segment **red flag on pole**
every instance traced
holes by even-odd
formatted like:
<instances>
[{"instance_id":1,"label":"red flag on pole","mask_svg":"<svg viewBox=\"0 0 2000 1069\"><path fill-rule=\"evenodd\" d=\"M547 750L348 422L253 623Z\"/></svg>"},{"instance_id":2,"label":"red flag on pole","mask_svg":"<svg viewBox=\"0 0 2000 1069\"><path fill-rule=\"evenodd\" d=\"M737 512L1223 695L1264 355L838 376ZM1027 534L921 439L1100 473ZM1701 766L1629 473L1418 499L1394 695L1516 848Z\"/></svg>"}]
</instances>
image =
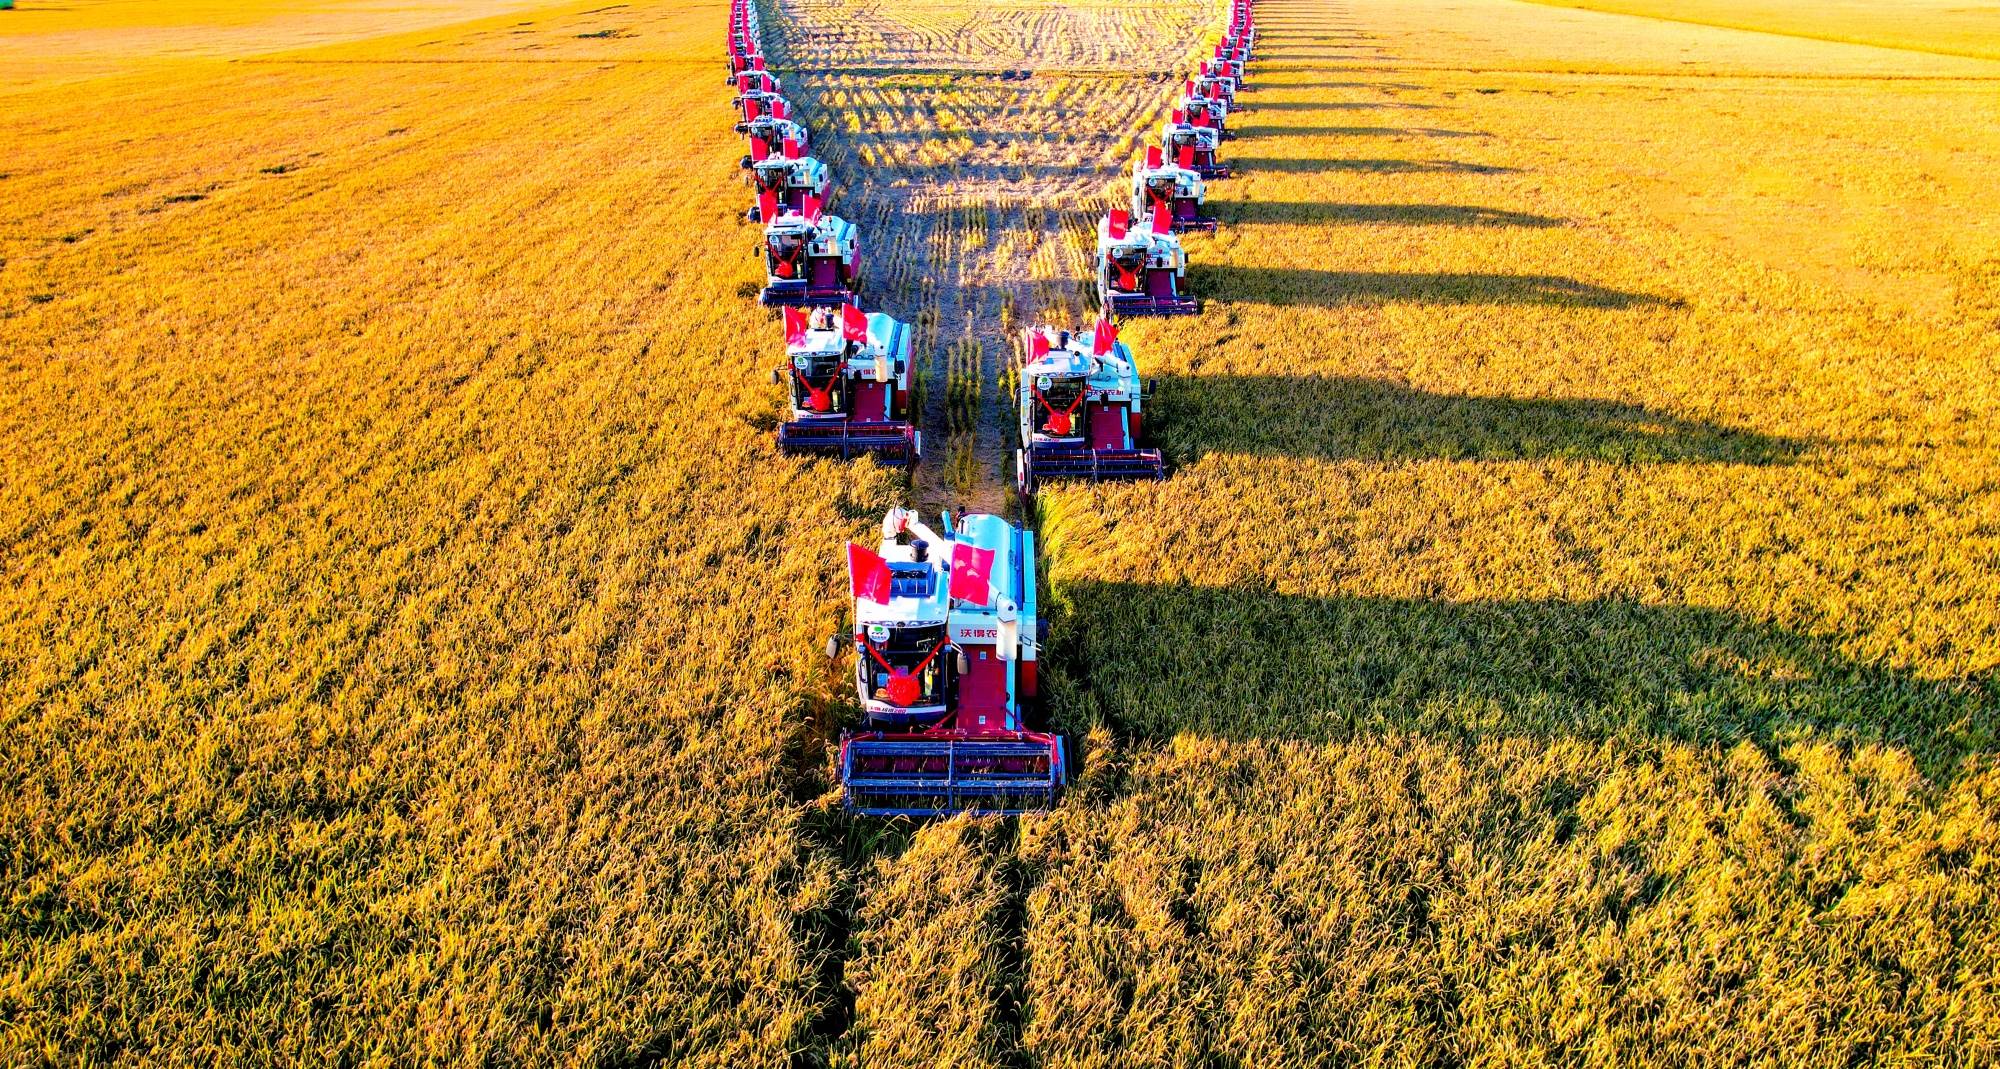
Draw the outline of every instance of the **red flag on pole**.
<instances>
[{"instance_id":1,"label":"red flag on pole","mask_svg":"<svg viewBox=\"0 0 2000 1069\"><path fill-rule=\"evenodd\" d=\"M1186 120L1185 112L1181 109L1174 109L1171 113L1170 118L1170 122L1175 125L1183 124Z\"/></svg>"},{"instance_id":2,"label":"red flag on pole","mask_svg":"<svg viewBox=\"0 0 2000 1069\"><path fill-rule=\"evenodd\" d=\"M787 101L782 98L778 98L771 101L772 114L774 118L783 119L787 119L789 115L789 105Z\"/></svg>"},{"instance_id":3,"label":"red flag on pole","mask_svg":"<svg viewBox=\"0 0 2000 1069\"><path fill-rule=\"evenodd\" d=\"M804 345L809 325L809 316L805 310L787 305L783 310L785 341L788 346Z\"/></svg>"},{"instance_id":4,"label":"red flag on pole","mask_svg":"<svg viewBox=\"0 0 2000 1069\"><path fill-rule=\"evenodd\" d=\"M782 142L783 157L788 160L797 160L800 156L800 146L795 138L785 137Z\"/></svg>"},{"instance_id":5,"label":"red flag on pole","mask_svg":"<svg viewBox=\"0 0 2000 1069\"><path fill-rule=\"evenodd\" d=\"M1151 217L1151 229L1154 234L1165 234L1171 232L1171 209L1168 203L1164 201L1159 201L1154 204Z\"/></svg>"},{"instance_id":6,"label":"red flag on pole","mask_svg":"<svg viewBox=\"0 0 2000 1069\"><path fill-rule=\"evenodd\" d=\"M750 91L750 77L748 73L740 73L737 78L737 87L739 93L746 93Z\"/></svg>"},{"instance_id":7,"label":"red flag on pole","mask_svg":"<svg viewBox=\"0 0 2000 1069\"><path fill-rule=\"evenodd\" d=\"M1194 147L1188 144L1184 144L1179 147L1177 154L1177 160L1178 166L1184 169L1192 169L1194 161Z\"/></svg>"},{"instance_id":8,"label":"red flag on pole","mask_svg":"<svg viewBox=\"0 0 2000 1069\"><path fill-rule=\"evenodd\" d=\"M769 154L768 146L762 138L753 138L750 143L752 162L760 162L767 158Z\"/></svg>"},{"instance_id":9,"label":"red flag on pole","mask_svg":"<svg viewBox=\"0 0 2000 1069\"><path fill-rule=\"evenodd\" d=\"M1119 209L1108 212L1108 230L1111 238L1115 240L1121 240L1125 237L1129 227L1130 215L1126 210Z\"/></svg>"},{"instance_id":10,"label":"red flag on pole","mask_svg":"<svg viewBox=\"0 0 2000 1069\"><path fill-rule=\"evenodd\" d=\"M1194 95L1194 83L1192 78L1184 80L1184 92L1190 96Z\"/></svg>"},{"instance_id":11,"label":"red flag on pole","mask_svg":"<svg viewBox=\"0 0 2000 1069\"><path fill-rule=\"evenodd\" d=\"M753 120L759 117L761 113L761 109L760 102L756 100L747 100L744 102L745 108L746 120Z\"/></svg>"},{"instance_id":12,"label":"red flag on pole","mask_svg":"<svg viewBox=\"0 0 2000 1069\"><path fill-rule=\"evenodd\" d=\"M983 606L989 603L991 596L990 576L995 555L993 550L980 548L964 542L958 542L953 545L949 591L950 597Z\"/></svg>"},{"instance_id":13,"label":"red flag on pole","mask_svg":"<svg viewBox=\"0 0 2000 1069\"><path fill-rule=\"evenodd\" d=\"M774 222L777 218L779 213L779 202L776 192L769 190L762 190L759 194L759 217L761 221L767 224Z\"/></svg>"},{"instance_id":14,"label":"red flag on pole","mask_svg":"<svg viewBox=\"0 0 2000 1069\"><path fill-rule=\"evenodd\" d=\"M858 544L850 542L848 553L851 592L855 598L867 600L886 605L890 601L891 579L890 570L886 561L878 554Z\"/></svg>"},{"instance_id":15,"label":"red flag on pole","mask_svg":"<svg viewBox=\"0 0 2000 1069\"><path fill-rule=\"evenodd\" d=\"M856 305L848 304L842 306L842 340L865 344L867 340L868 318Z\"/></svg>"},{"instance_id":16,"label":"red flag on pole","mask_svg":"<svg viewBox=\"0 0 2000 1069\"><path fill-rule=\"evenodd\" d=\"M808 195L804 199L802 209L803 216L809 221L816 222L819 216L822 206L820 198Z\"/></svg>"},{"instance_id":17,"label":"red flag on pole","mask_svg":"<svg viewBox=\"0 0 2000 1069\"><path fill-rule=\"evenodd\" d=\"M1163 154L1161 146L1149 145L1147 149L1146 162L1147 169L1157 169L1162 166Z\"/></svg>"},{"instance_id":18,"label":"red flag on pole","mask_svg":"<svg viewBox=\"0 0 2000 1069\"><path fill-rule=\"evenodd\" d=\"M1094 329L1092 346L1094 355L1101 356L1111 352L1116 343L1117 335L1117 330L1115 326L1109 319L1099 318Z\"/></svg>"},{"instance_id":19,"label":"red flag on pole","mask_svg":"<svg viewBox=\"0 0 2000 1069\"><path fill-rule=\"evenodd\" d=\"M1028 342L1030 361L1035 360L1047 355L1050 349L1050 343L1046 334L1040 328L1030 331Z\"/></svg>"},{"instance_id":20,"label":"red flag on pole","mask_svg":"<svg viewBox=\"0 0 2000 1069\"><path fill-rule=\"evenodd\" d=\"M764 57L760 55L753 58L753 65L754 69L760 72L766 70L766 66Z\"/></svg>"}]
</instances>

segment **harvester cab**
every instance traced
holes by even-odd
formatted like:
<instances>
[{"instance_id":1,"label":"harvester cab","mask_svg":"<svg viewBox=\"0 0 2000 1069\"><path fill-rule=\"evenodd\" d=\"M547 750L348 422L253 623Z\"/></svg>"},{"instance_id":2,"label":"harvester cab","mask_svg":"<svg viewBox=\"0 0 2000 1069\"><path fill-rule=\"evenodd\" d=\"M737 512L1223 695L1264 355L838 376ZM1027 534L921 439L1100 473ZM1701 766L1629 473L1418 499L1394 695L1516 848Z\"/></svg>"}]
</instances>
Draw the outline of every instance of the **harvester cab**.
<instances>
[{"instance_id":1,"label":"harvester cab","mask_svg":"<svg viewBox=\"0 0 2000 1069\"><path fill-rule=\"evenodd\" d=\"M943 516L941 533L922 523L913 512L896 507L884 519L879 552L849 544L849 568L856 613L851 641L856 655L854 680L865 723L840 739L839 766L846 807L862 814L928 816L956 813L1007 814L1052 807L1067 777L1063 739L1028 729L1025 711L1037 696L1036 657L1039 644L1033 534L992 515Z\"/></svg>"},{"instance_id":2,"label":"harvester cab","mask_svg":"<svg viewBox=\"0 0 2000 1069\"><path fill-rule=\"evenodd\" d=\"M805 155L798 141L785 141L781 154L756 158L759 145L753 142L752 162L749 177L757 197L757 204L749 210L747 217L751 222L759 222L784 212L802 213L809 198L824 201L828 192L829 170L820 160Z\"/></svg>"},{"instance_id":3,"label":"harvester cab","mask_svg":"<svg viewBox=\"0 0 2000 1069\"><path fill-rule=\"evenodd\" d=\"M1203 61L1199 72L1191 81L1191 94L1221 101L1227 110L1235 110L1236 80L1227 73L1234 65L1224 61Z\"/></svg>"},{"instance_id":4,"label":"harvester cab","mask_svg":"<svg viewBox=\"0 0 2000 1069\"><path fill-rule=\"evenodd\" d=\"M824 213L818 198L808 197L799 211L786 211L771 203L761 249L767 267L767 285L760 295L763 305L830 306L852 303L859 286L858 228L846 220Z\"/></svg>"},{"instance_id":5,"label":"harvester cab","mask_svg":"<svg viewBox=\"0 0 2000 1069\"><path fill-rule=\"evenodd\" d=\"M1164 464L1159 450L1139 448L1144 391L1130 347L1118 339L1116 328L1108 319L1101 319L1088 335L1037 327L1026 334L1027 360L1018 377L1021 449L1017 456L1017 488L1024 497L1033 493L1039 480L1086 477L1090 481L1163 478Z\"/></svg>"},{"instance_id":6,"label":"harvester cab","mask_svg":"<svg viewBox=\"0 0 2000 1069\"><path fill-rule=\"evenodd\" d=\"M1194 314L1200 311L1200 301L1182 294L1187 258L1166 214L1157 210L1152 214L1150 227L1134 227L1126 211L1113 209L1099 225L1097 252L1100 307L1105 316Z\"/></svg>"},{"instance_id":7,"label":"harvester cab","mask_svg":"<svg viewBox=\"0 0 2000 1069\"><path fill-rule=\"evenodd\" d=\"M791 419L778 429L778 447L789 453L836 454L844 458L862 454L874 455L883 465L906 466L919 460L921 438L911 419L911 340L909 326L885 314L866 315L853 305L811 310L785 308L787 366L773 372L773 378L789 385Z\"/></svg>"},{"instance_id":8,"label":"harvester cab","mask_svg":"<svg viewBox=\"0 0 2000 1069\"><path fill-rule=\"evenodd\" d=\"M1133 218L1150 219L1163 208L1167 212L1171 230L1176 233L1196 231L1211 232L1218 228L1218 220L1201 214L1205 198L1205 184L1198 172L1167 162L1160 146L1148 146L1144 160L1135 164L1132 182L1131 214Z\"/></svg>"},{"instance_id":9,"label":"harvester cab","mask_svg":"<svg viewBox=\"0 0 2000 1069\"><path fill-rule=\"evenodd\" d=\"M738 74L736 81L738 92L732 101L732 105L741 109L743 123L747 124L764 115L783 115L789 112L789 103L783 95L780 84L766 72L754 71Z\"/></svg>"},{"instance_id":10,"label":"harvester cab","mask_svg":"<svg viewBox=\"0 0 2000 1069\"><path fill-rule=\"evenodd\" d=\"M1223 98L1206 95L1197 79L1191 78L1184 83L1184 93L1178 108L1193 126L1211 128L1217 131L1218 140L1228 140L1231 136L1227 130L1228 104Z\"/></svg>"},{"instance_id":11,"label":"harvester cab","mask_svg":"<svg viewBox=\"0 0 2000 1069\"><path fill-rule=\"evenodd\" d=\"M1228 166L1219 162L1217 156L1221 138L1219 129L1193 121L1184 111L1176 109L1162 126L1161 139L1167 153L1181 167L1196 171L1204 180L1228 178L1232 172Z\"/></svg>"},{"instance_id":12,"label":"harvester cab","mask_svg":"<svg viewBox=\"0 0 2000 1069\"><path fill-rule=\"evenodd\" d=\"M789 118L789 107L783 107L775 114L761 115L755 119L737 123L735 129L748 139L750 152L741 158L741 166L745 169L753 168L758 162L775 157L782 157L788 142L796 145L802 154L809 152L809 131Z\"/></svg>"}]
</instances>

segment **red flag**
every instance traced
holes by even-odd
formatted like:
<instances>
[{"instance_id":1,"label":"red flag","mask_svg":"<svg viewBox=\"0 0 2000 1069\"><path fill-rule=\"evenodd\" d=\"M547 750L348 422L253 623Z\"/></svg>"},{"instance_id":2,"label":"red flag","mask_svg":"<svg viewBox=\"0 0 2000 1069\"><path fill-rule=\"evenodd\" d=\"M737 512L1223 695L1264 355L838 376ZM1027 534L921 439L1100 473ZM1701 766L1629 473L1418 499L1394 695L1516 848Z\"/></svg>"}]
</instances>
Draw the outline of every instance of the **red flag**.
<instances>
[{"instance_id":1,"label":"red flag","mask_svg":"<svg viewBox=\"0 0 2000 1069\"><path fill-rule=\"evenodd\" d=\"M953 545L949 591L950 597L984 606L989 603L991 597L990 576L995 555L993 550L981 548L959 541Z\"/></svg>"},{"instance_id":2,"label":"red flag","mask_svg":"<svg viewBox=\"0 0 2000 1069\"><path fill-rule=\"evenodd\" d=\"M750 143L752 162L760 162L767 158L769 154L767 143L761 138L753 138Z\"/></svg>"},{"instance_id":3,"label":"red flag","mask_svg":"<svg viewBox=\"0 0 2000 1069\"><path fill-rule=\"evenodd\" d=\"M1162 147L1155 145L1148 145L1146 159L1146 168L1151 169L1157 169L1162 166L1163 158Z\"/></svg>"},{"instance_id":4,"label":"red flag","mask_svg":"<svg viewBox=\"0 0 2000 1069\"><path fill-rule=\"evenodd\" d=\"M783 139L782 145L784 158L788 160L797 160L800 156L800 148L796 139L788 137Z\"/></svg>"},{"instance_id":5,"label":"red flag","mask_svg":"<svg viewBox=\"0 0 2000 1069\"><path fill-rule=\"evenodd\" d=\"M1183 124L1186 120L1185 112L1180 109L1174 109L1171 113L1170 122L1175 125Z\"/></svg>"},{"instance_id":6,"label":"red flag","mask_svg":"<svg viewBox=\"0 0 2000 1069\"><path fill-rule=\"evenodd\" d=\"M805 310L787 305L783 310L785 341L788 346L798 346L804 344L809 325L809 316Z\"/></svg>"},{"instance_id":7,"label":"red flag","mask_svg":"<svg viewBox=\"0 0 2000 1069\"><path fill-rule=\"evenodd\" d=\"M739 93L746 93L750 91L750 76L746 73L740 73L737 79L737 87Z\"/></svg>"},{"instance_id":8,"label":"red flag","mask_svg":"<svg viewBox=\"0 0 2000 1069\"><path fill-rule=\"evenodd\" d=\"M867 340L868 326L868 318L855 304L842 305L842 332L843 340L865 344Z\"/></svg>"},{"instance_id":9,"label":"red flag","mask_svg":"<svg viewBox=\"0 0 2000 1069\"><path fill-rule=\"evenodd\" d=\"M767 224L774 222L779 214L779 201L776 193L771 190L761 190L759 194L759 216L761 221Z\"/></svg>"},{"instance_id":10,"label":"red flag","mask_svg":"<svg viewBox=\"0 0 2000 1069\"><path fill-rule=\"evenodd\" d=\"M1191 78L1184 81L1184 92L1190 96L1194 95L1194 82Z\"/></svg>"},{"instance_id":11,"label":"red flag","mask_svg":"<svg viewBox=\"0 0 2000 1069\"><path fill-rule=\"evenodd\" d=\"M816 222L820 213L822 206L820 198L808 195L804 199L802 214L807 220Z\"/></svg>"},{"instance_id":12,"label":"red flag","mask_svg":"<svg viewBox=\"0 0 2000 1069\"><path fill-rule=\"evenodd\" d=\"M1117 339L1117 329L1108 319L1099 318L1093 332L1093 354L1099 356L1104 355L1112 351Z\"/></svg>"},{"instance_id":13,"label":"red flag","mask_svg":"<svg viewBox=\"0 0 2000 1069\"><path fill-rule=\"evenodd\" d=\"M858 599L863 599L886 605L890 601L891 575L887 562L878 554L858 544L850 542L848 553L851 594Z\"/></svg>"},{"instance_id":14,"label":"red flag","mask_svg":"<svg viewBox=\"0 0 2000 1069\"><path fill-rule=\"evenodd\" d=\"M1035 360L1047 355L1050 349L1050 342L1046 334L1041 329L1035 329L1030 331L1028 340L1030 360Z\"/></svg>"},{"instance_id":15,"label":"red flag","mask_svg":"<svg viewBox=\"0 0 2000 1069\"><path fill-rule=\"evenodd\" d=\"M760 103L755 99L744 101L746 120L753 120L759 117L761 113Z\"/></svg>"},{"instance_id":16,"label":"red flag","mask_svg":"<svg viewBox=\"0 0 2000 1069\"><path fill-rule=\"evenodd\" d=\"M1208 113L1205 109L1192 117L1192 125L1202 128L1208 127L1209 119Z\"/></svg>"},{"instance_id":17,"label":"red flag","mask_svg":"<svg viewBox=\"0 0 2000 1069\"><path fill-rule=\"evenodd\" d=\"M1177 160L1178 166L1184 169L1192 169L1194 161L1194 147L1189 144L1184 144L1179 147L1177 154Z\"/></svg>"},{"instance_id":18,"label":"red flag","mask_svg":"<svg viewBox=\"0 0 2000 1069\"><path fill-rule=\"evenodd\" d=\"M1154 203L1151 219L1151 229L1154 234L1165 234L1171 232L1171 209L1168 203L1162 201Z\"/></svg>"},{"instance_id":19,"label":"red flag","mask_svg":"<svg viewBox=\"0 0 2000 1069\"><path fill-rule=\"evenodd\" d=\"M760 72L766 70L765 59L760 55L753 58L753 68Z\"/></svg>"},{"instance_id":20,"label":"red flag","mask_svg":"<svg viewBox=\"0 0 2000 1069\"><path fill-rule=\"evenodd\" d=\"M1109 212L1108 219L1108 228L1110 236L1115 240L1123 240L1129 228L1130 216L1126 210L1118 209Z\"/></svg>"}]
</instances>

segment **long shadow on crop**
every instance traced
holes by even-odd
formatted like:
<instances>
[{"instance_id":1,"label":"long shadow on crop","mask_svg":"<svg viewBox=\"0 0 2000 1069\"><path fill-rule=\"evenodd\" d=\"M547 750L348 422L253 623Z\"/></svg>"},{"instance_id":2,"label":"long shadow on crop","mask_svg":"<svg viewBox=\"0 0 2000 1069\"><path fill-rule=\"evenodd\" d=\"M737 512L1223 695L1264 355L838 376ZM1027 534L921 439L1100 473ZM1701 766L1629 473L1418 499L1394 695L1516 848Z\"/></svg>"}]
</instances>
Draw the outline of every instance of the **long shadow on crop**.
<instances>
[{"instance_id":1,"label":"long shadow on crop","mask_svg":"<svg viewBox=\"0 0 2000 1069\"><path fill-rule=\"evenodd\" d=\"M1433 173L1500 174L1518 173L1518 168L1447 160L1404 160L1398 159L1233 157L1230 162L1239 171L1265 171L1287 173L1353 172L1358 173Z\"/></svg>"},{"instance_id":2,"label":"long shadow on crop","mask_svg":"<svg viewBox=\"0 0 2000 1069\"><path fill-rule=\"evenodd\" d=\"M1228 301L1255 304L1340 306L1362 304L1417 303L1440 305L1539 305L1615 309L1674 303L1666 298L1608 288L1560 276L1494 273L1333 271L1298 268L1220 266L1190 266L1189 277L1194 293L1216 295Z\"/></svg>"},{"instance_id":3,"label":"long shadow on crop","mask_svg":"<svg viewBox=\"0 0 2000 1069\"><path fill-rule=\"evenodd\" d=\"M1427 226L1550 228L1565 225L1564 220L1553 217L1486 207L1440 204L1325 203L1286 201L1208 201L1209 207L1225 224L1379 224Z\"/></svg>"},{"instance_id":4,"label":"long shadow on crop","mask_svg":"<svg viewBox=\"0 0 2000 1069\"><path fill-rule=\"evenodd\" d=\"M1962 757L1994 750L2000 683L1991 674L1943 683L1847 658L1830 641L1711 609L1643 604L1627 600L1450 602L1382 597L1298 597L1245 587L1210 588L1093 582L1059 582L1053 590L1055 651L1047 673L1050 717L1056 729L1079 734L1100 718L1126 737L1161 741L1183 731L1239 739L1341 740L1373 732L1414 731L1470 740L1486 735L1730 744L1747 739L1769 748L1803 736L1904 747L1934 776L1951 774Z\"/></svg>"},{"instance_id":5,"label":"long shadow on crop","mask_svg":"<svg viewBox=\"0 0 2000 1069\"><path fill-rule=\"evenodd\" d=\"M1764 465L1788 463L1801 455L1812 443L1688 419L1630 404L1594 399L1515 398L1432 393L1377 379L1303 376L1165 375L1155 377L1156 410L1173 414L1154 430L1172 460L1186 464L1210 452L1380 461L1569 459L1625 464L1723 463Z\"/></svg>"},{"instance_id":6,"label":"long shadow on crop","mask_svg":"<svg viewBox=\"0 0 2000 1069\"><path fill-rule=\"evenodd\" d=\"M1301 136L1379 137L1476 138L1491 136L1480 132L1418 127L1320 125L1244 125L1233 128L1232 134L1243 139L1262 139Z\"/></svg>"}]
</instances>

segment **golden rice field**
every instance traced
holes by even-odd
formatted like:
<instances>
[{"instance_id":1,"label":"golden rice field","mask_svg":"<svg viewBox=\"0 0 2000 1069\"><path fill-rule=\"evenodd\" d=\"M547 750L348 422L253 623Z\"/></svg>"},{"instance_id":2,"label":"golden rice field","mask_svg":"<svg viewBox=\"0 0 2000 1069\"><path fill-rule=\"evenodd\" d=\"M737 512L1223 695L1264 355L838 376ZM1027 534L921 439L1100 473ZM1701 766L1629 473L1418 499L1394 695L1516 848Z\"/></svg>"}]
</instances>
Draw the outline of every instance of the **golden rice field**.
<instances>
[{"instance_id":1,"label":"golden rice field","mask_svg":"<svg viewBox=\"0 0 2000 1069\"><path fill-rule=\"evenodd\" d=\"M1267 0L1230 180L1210 186L1221 233L1187 239L1203 316L1129 324L1173 475L1161 484L1051 488L1037 499L1053 625L1047 716L1083 753L1063 806L1044 816L906 825L843 816L827 744L852 711L819 646L846 614L839 548L897 502L1001 504L1014 327L1088 318L1086 231L1222 11L1220 4L777 0L764 8L769 47L837 174L834 208L863 226L870 300L919 324L932 455L917 477L775 454L777 326L762 308L721 60L726 3L24 0L0 20L0 1065L1988 1065L2000 1060L2000 386L2000 18L1973 4L1538 5L1499 0Z\"/></svg>"}]
</instances>

